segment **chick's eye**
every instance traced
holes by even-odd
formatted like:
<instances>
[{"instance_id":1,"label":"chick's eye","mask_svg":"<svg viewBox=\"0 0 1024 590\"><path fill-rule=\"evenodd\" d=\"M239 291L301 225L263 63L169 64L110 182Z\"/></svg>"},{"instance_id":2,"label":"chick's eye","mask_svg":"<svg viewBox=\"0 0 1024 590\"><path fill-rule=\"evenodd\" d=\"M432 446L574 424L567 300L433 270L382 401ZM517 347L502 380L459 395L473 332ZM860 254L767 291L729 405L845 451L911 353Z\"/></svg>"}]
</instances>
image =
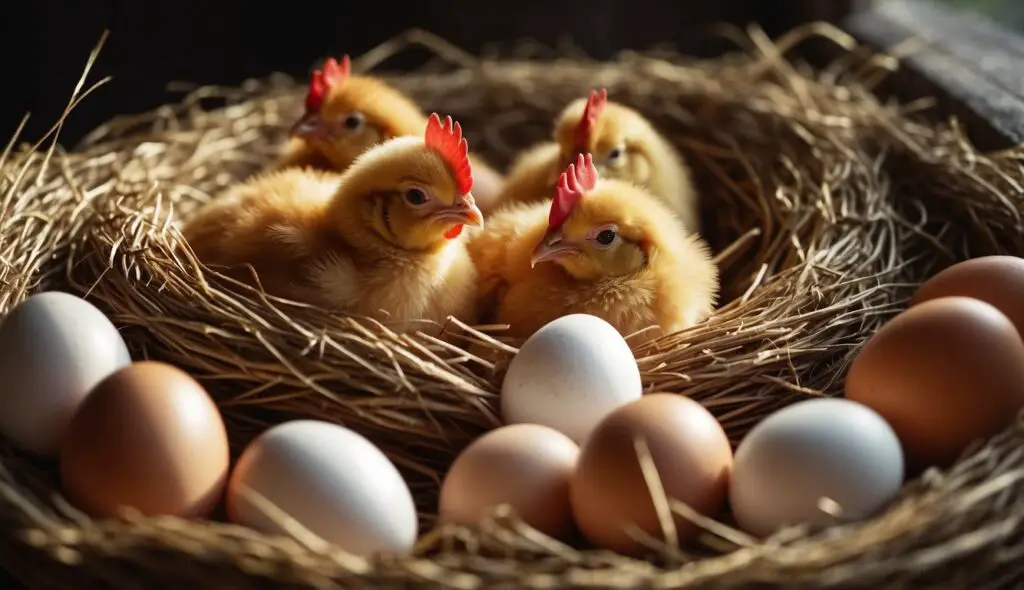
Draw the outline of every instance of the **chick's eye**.
<instances>
[{"instance_id":1,"label":"chick's eye","mask_svg":"<svg viewBox=\"0 0 1024 590\"><path fill-rule=\"evenodd\" d=\"M609 160L616 160L620 158L623 154L623 149L618 147L613 149L609 152L607 156Z\"/></svg>"},{"instance_id":2,"label":"chick's eye","mask_svg":"<svg viewBox=\"0 0 1024 590\"><path fill-rule=\"evenodd\" d=\"M596 239L597 243L601 245L606 246L610 245L615 239L617 234L614 229L609 228L601 231L597 234Z\"/></svg>"},{"instance_id":3,"label":"chick's eye","mask_svg":"<svg viewBox=\"0 0 1024 590\"><path fill-rule=\"evenodd\" d=\"M406 191L405 196L406 201L412 205L417 206L423 205L427 202L428 198L427 194L423 190L416 188L411 188Z\"/></svg>"},{"instance_id":4,"label":"chick's eye","mask_svg":"<svg viewBox=\"0 0 1024 590\"><path fill-rule=\"evenodd\" d=\"M345 128L349 130L354 130L358 129L363 126L365 121L362 115L358 113L352 113L343 119L342 123Z\"/></svg>"}]
</instances>

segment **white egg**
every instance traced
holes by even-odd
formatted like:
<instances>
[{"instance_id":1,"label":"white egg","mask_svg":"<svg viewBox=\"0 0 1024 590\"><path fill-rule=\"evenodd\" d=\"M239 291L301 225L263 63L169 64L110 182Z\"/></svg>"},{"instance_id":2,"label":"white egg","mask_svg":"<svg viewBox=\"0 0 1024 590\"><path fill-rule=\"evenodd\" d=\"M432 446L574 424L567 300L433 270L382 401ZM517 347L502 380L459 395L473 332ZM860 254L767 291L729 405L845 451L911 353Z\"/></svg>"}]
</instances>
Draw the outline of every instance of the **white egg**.
<instances>
[{"instance_id":1,"label":"white egg","mask_svg":"<svg viewBox=\"0 0 1024 590\"><path fill-rule=\"evenodd\" d=\"M230 480L227 493L228 518L233 522L269 533L287 534L274 513L279 510L310 532L352 554L363 556L385 553L398 555L408 553L415 543L418 529L417 515L410 489L396 468L378 448L361 435L343 427L317 420L294 420L271 428L252 441L240 457ZM264 510L259 500L255 502L244 493L247 489L255 492L274 507L270 512Z\"/></svg>"},{"instance_id":2,"label":"white egg","mask_svg":"<svg viewBox=\"0 0 1024 590\"><path fill-rule=\"evenodd\" d=\"M603 319L588 314L571 314L552 321L533 334L523 345L511 362L503 382L501 394L501 411L505 423L532 423L551 427L567 435L581 445L600 421L614 410L642 396L642 383L637 363L628 345L616 329Z\"/></svg>"},{"instance_id":3,"label":"white egg","mask_svg":"<svg viewBox=\"0 0 1024 590\"><path fill-rule=\"evenodd\" d=\"M752 429L740 444L736 452L730 486L730 502L734 516L741 528L754 535L767 536L787 524L824 523L833 519L832 512L843 518L863 518L884 507L898 494L904 478L904 460L899 441L889 423L868 407L849 400L823 398L797 403L772 414Z\"/></svg>"},{"instance_id":4,"label":"white egg","mask_svg":"<svg viewBox=\"0 0 1024 590\"><path fill-rule=\"evenodd\" d=\"M100 310L85 300L63 292L45 292L30 297L12 309L0 326L0 433L21 448L34 453L48 455L56 452L60 439L81 402L92 388L105 377L131 363L131 359L124 341L116 328Z\"/></svg>"}]
</instances>

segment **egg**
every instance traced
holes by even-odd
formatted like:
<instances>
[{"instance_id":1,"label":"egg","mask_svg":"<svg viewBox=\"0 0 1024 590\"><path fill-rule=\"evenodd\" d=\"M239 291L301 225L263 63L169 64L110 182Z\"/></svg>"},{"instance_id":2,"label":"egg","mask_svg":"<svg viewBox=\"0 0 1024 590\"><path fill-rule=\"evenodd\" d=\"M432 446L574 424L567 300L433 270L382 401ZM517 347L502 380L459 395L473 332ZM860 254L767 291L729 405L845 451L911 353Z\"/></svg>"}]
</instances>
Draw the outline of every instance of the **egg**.
<instances>
[{"instance_id":1,"label":"egg","mask_svg":"<svg viewBox=\"0 0 1024 590\"><path fill-rule=\"evenodd\" d=\"M911 302L911 306L942 297L953 296L963 296L981 300L994 306L1007 316L1015 325L1019 333L1024 334L1024 259L1012 256L997 256L975 258L951 266L936 274L921 286Z\"/></svg>"},{"instance_id":2,"label":"egg","mask_svg":"<svg viewBox=\"0 0 1024 590\"><path fill-rule=\"evenodd\" d=\"M31 296L11 310L0 326L0 412L0 433L23 450L42 455L54 455L73 414L87 394L100 380L132 362L125 343L116 328L101 311L85 300L66 293L53 291Z\"/></svg>"},{"instance_id":3,"label":"egg","mask_svg":"<svg viewBox=\"0 0 1024 590\"><path fill-rule=\"evenodd\" d=\"M961 297L947 297L924 302L910 308L885 324L868 340L851 365L845 380L846 397L874 409L891 425L901 441L908 467L913 472L932 466L948 466L974 441L994 435L1011 424L1024 402L1024 343L1010 320L992 305L979 300Z\"/></svg>"},{"instance_id":4,"label":"egg","mask_svg":"<svg viewBox=\"0 0 1024 590\"><path fill-rule=\"evenodd\" d=\"M890 426L874 411L861 404L847 400L822 398L800 402L772 414L756 425L737 447L731 479L729 499L733 514L740 527L753 535L767 536L787 524L822 523L834 519L832 506L838 507L843 517L860 518L868 516L887 505L898 493L903 482L904 464L899 440Z\"/></svg>"},{"instance_id":5,"label":"egg","mask_svg":"<svg viewBox=\"0 0 1024 590\"><path fill-rule=\"evenodd\" d=\"M618 407L640 398L642 391L640 373L635 359L626 341L611 324L595 316L584 314L571 314L552 321L531 336L522 346L510 364L502 385L500 401L502 416L506 423L535 423L555 428L581 445L598 422Z\"/></svg>"},{"instance_id":6,"label":"egg","mask_svg":"<svg viewBox=\"0 0 1024 590\"><path fill-rule=\"evenodd\" d=\"M185 372L164 363L144 361L126 367L108 376L93 389L74 416L60 446L60 471L63 490L73 505L96 517L116 517L122 507L130 507L146 515L167 515L183 517L203 517L209 515L221 500L229 465L229 448L225 426L214 403L200 384Z\"/></svg>"},{"instance_id":7,"label":"egg","mask_svg":"<svg viewBox=\"0 0 1024 590\"><path fill-rule=\"evenodd\" d=\"M251 442L243 452L232 474L227 493L228 520L265 532L285 535L288 531L279 516L285 515L306 530L352 554L363 556L385 553L398 555L408 553L415 543L418 528L417 515L410 490L397 469L377 447L361 435L346 428L319 420L295 420L272 427Z\"/></svg>"},{"instance_id":8,"label":"egg","mask_svg":"<svg viewBox=\"0 0 1024 590\"><path fill-rule=\"evenodd\" d=\"M439 500L439 518L441 522L471 525L479 522L499 505L508 504L525 523L552 537L565 537L573 531L573 519L569 502L569 486L580 448L566 435L545 426L530 424L516 424L496 429L475 440L458 456L443 480Z\"/></svg>"},{"instance_id":9,"label":"egg","mask_svg":"<svg viewBox=\"0 0 1024 590\"><path fill-rule=\"evenodd\" d=\"M722 508L726 498L733 458L730 444L721 426L709 412L697 402L675 394L651 394L614 411L599 424L582 448L570 489L570 500L575 520L582 533L594 545L628 555L640 555L645 547L630 535L630 528L635 527L656 538L663 538L662 529L651 493L643 473L634 442L635 437L645 441L666 497L683 503L702 514L713 518ZM696 535L700 530L682 515L674 514L677 542L682 543Z\"/></svg>"}]
</instances>

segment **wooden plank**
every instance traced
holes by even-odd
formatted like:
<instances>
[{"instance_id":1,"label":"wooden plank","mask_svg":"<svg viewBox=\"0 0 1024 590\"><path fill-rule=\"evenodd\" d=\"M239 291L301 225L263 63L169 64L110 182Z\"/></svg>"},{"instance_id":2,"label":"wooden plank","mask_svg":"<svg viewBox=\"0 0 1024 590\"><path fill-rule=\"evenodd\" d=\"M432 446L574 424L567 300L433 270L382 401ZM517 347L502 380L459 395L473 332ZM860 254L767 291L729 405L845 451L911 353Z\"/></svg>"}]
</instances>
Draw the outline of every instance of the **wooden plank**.
<instances>
[{"instance_id":1,"label":"wooden plank","mask_svg":"<svg viewBox=\"0 0 1024 590\"><path fill-rule=\"evenodd\" d=\"M891 79L883 89L905 99L931 95L939 98L939 112L944 115L955 115L965 120L972 140L982 149L996 149L1024 142L1024 37L1005 30L985 18L949 10L926 0L885 0L847 18L843 26L861 39L879 48L890 49L912 38L924 40L923 46L905 59L900 72Z\"/></svg>"}]
</instances>

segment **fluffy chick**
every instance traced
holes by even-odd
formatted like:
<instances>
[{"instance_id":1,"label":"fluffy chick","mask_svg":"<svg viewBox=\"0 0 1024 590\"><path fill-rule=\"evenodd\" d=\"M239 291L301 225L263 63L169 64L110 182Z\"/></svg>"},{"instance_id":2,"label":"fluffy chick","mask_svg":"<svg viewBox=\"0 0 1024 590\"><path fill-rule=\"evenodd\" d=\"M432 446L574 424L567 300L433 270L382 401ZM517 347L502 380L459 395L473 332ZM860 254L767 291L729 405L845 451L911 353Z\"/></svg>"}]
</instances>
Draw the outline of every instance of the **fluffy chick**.
<instances>
[{"instance_id":1,"label":"fluffy chick","mask_svg":"<svg viewBox=\"0 0 1024 590\"><path fill-rule=\"evenodd\" d=\"M603 89L592 91L587 99L580 98L567 105L555 122L554 141L539 144L522 153L512 165L498 199L500 206L516 203L530 203L550 198L560 174L582 153L592 153L601 178L627 181L647 189L649 193L662 200L682 221L690 231L699 231L699 199L692 183L690 172L677 150L636 110L607 100L607 92Z\"/></svg>"},{"instance_id":2,"label":"fluffy chick","mask_svg":"<svg viewBox=\"0 0 1024 590\"><path fill-rule=\"evenodd\" d=\"M469 250L480 275L480 299L490 321L509 324L511 336L526 338L547 323L566 314L585 313L601 317L626 335L657 325L665 335L699 323L712 312L719 288L717 268L709 255L709 248L698 236L688 231L666 205L647 191L619 180L599 179L591 155L581 156L560 177L552 203L518 204L499 211L488 221L488 229L470 242ZM648 331L648 339L657 336L656 331Z\"/></svg>"},{"instance_id":3,"label":"fluffy chick","mask_svg":"<svg viewBox=\"0 0 1024 590\"><path fill-rule=\"evenodd\" d=\"M348 54L339 61L327 59L322 68L313 71L306 97L306 111L291 129L289 143L283 155L273 168L304 167L342 172L350 166L358 156L371 147L394 137L421 134L427 119L426 114L408 97L379 78L351 74L351 63ZM480 206L485 212L495 199L503 183L503 177L478 156L470 154L475 178L474 192Z\"/></svg>"},{"instance_id":4,"label":"fluffy chick","mask_svg":"<svg viewBox=\"0 0 1024 590\"><path fill-rule=\"evenodd\" d=\"M466 250L463 224L483 226L483 218L471 192L472 178L461 128L448 118L443 125L436 113L429 120L425 137L399 136L367 150L342 174L293 168L268 172L236 187L198 211L181 230L194 252L209 267L227 267L224 274L252 283L254 270L266 293L394 323L399 331L411 327L402 323L422 319L443 323L449 314L469 323L475 320L476 273Z\"/></svg>"}]
</instances>

